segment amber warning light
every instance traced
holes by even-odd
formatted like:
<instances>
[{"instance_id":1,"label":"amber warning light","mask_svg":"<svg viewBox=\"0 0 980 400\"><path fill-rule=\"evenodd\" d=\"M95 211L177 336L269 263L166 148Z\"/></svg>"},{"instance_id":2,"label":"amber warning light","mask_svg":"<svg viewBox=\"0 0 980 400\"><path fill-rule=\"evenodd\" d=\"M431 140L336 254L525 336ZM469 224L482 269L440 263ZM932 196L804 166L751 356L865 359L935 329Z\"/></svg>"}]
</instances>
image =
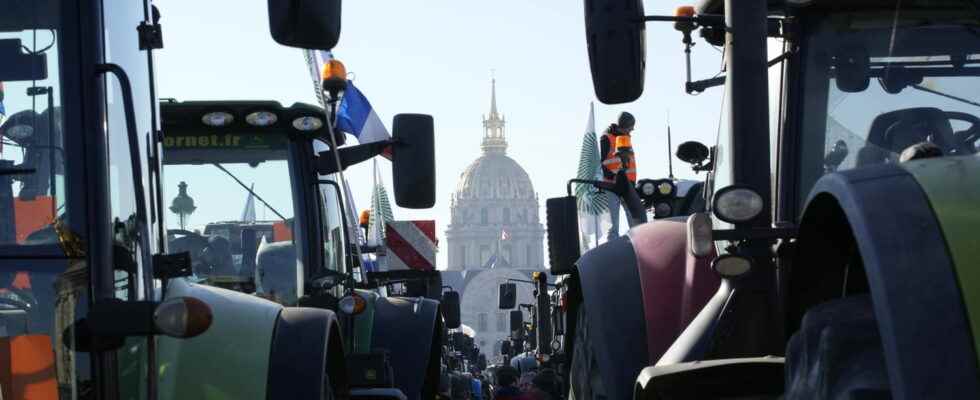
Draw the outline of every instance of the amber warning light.
<instances>
[{"instance_id":1,"label":"amber warning light","mask_svg":"<svg viewBox=\"0 0 980 400\"><path fill-rule=\"evenodd\" d=\"M346 88L346 79L347 73L345 65L337 59L332 59L323 65L321 72L321 77L323 90L330 93L331 97L335 97L338 93Z\"/></svg>"}]
</instances>

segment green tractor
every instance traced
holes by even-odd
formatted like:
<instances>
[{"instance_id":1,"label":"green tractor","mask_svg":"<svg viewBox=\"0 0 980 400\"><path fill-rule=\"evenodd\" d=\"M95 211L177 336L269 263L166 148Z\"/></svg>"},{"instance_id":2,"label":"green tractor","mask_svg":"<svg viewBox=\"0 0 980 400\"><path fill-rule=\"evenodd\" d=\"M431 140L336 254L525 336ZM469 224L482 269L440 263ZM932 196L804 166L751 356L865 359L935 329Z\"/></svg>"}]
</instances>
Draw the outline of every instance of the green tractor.
<instances>
[{"instance_id":1,"label":"green tractor","mask_svg":"<svg viewBox=\"0 0 980 400\"><path fill-rule=\"evenodd\" d=\"M695 7L681 7L676 16L646 16L638 0L585 0L586 30L594 86L599 100L612 104L633 101L643 93L645 22L673 22L688 53L698 35L708 44L724 47L725 68L720 78L686 81L685 90L690 93L725 85L723 116L716 143L709 147L692 141L679 146L677 156L707 173L705 196L708 211L690 216L682 240L691 258L701 261L714 275L696 279L721 279L714 293L664 349L650 353L646 369L620 368L597 357L601 382L611 398L648 399L713 398L979 398L980 277L973 268L980 258L975 231L980 227L980 121L976 96L980 83L980 4L974 1L847 1L706 1ZM605 347L616 350L624 327L592 327ZM645 334L656 337L659 327L647 325Z\"/></svg>"},{"instance_id":2,"label":"green tractor","mask_svg":"<svg viewBox=\"0 0 980 400\"><path fill-rule=\"evenodd\" d=\"M187 278L204 284L234 289L274 301L292 310L310 306L338 313L343 349L337 349L335 364L345 367L352 394L429 399L438 393L443 325L438 298L394 296L370 283L358 256L357 225L347 207L350 201L343 178L335 166L339 159L343 169L381 153L389 145L392 149L396 204L416 208L431 207L435 195L432 175L434 171L432 116L403 113L394 117L394 137L389 141L341 147L345 134L332 130L323 108L300 103L287 108L273 101L174 101L162 103L164 190L175 217L167 228L170 249L190 253L193 274ZM233 205L246 204L244 211Z\"/></svg>"},{"instance_id":3,"label":"green tractor","mask_svg":"<svg viewBox=\"0 0 980 400\"><path fill-rule=\"evenodd\" d=\"M99 0L27 2L0 0L0 80L2 84L0 134L0 347L0 394L3 399L320 399L351 396L342 358L341 328L333 312L317 308L290 308L264 299L190 281L193 260L185 253L168 252L167 217L162 200L160 117L153 74L155 50L163 46L159 12L148 0L113 2ZM339 36L339 1L269 0L271 36L282 44L307 48L330 49Z\"/></svg>"}]
</instances>

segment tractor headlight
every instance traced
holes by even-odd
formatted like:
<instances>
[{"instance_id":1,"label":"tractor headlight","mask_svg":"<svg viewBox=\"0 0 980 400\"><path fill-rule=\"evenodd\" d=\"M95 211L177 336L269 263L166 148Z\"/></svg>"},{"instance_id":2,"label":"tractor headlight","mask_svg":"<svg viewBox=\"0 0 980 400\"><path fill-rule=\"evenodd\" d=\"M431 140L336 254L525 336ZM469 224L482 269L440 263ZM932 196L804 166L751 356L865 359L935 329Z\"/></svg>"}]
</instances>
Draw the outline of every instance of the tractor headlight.
<instances>
[{"instance_id":1,"label":"tractor headlight","mask_svg":"<svg viewBox=\"0 0 980 400\"><path fill-rule=\"evenodd\" d=\"M651 180L643 180L638 184L641 194L645 197L649 197L654 195L657 189L655 183Z\"/></svg>"},{"instance_id":2,"label":"tractor headlight","mask_svg":"<svg viewBox=\"0 0 980 400\"><path fill-rule=\"evenodd\" d=\"M311 116L302 116L304 117L299 117L293 120L292 125L295 129L302 131L314 131L320 129L323 125L323 120L317 117Z\"/></svg>"},{"instance_id":3,"label":"tractor headlight","mask_svg":"<svg viewBox=\"0 0 980 400\"><path fill-rule=\"evenodd\" d=\"M719 275L724 278L734 278L742 275L748 273L751 269L752 264L750 258L736 255L729 254L716 258L712 263L712 269Z\"/></svg>"},{"instance_id":4,"label":"tractor headlight","mask_svg":"<svg viewBox=\"0 0 980 400\"><path fill-rule=\"evenodd\" d=\"M256 111L251 113L246 116L246 121L249 125L263 127L272 125L277 122L278 118L276 114L268 111Z\"/></svg>"},{"instance_id":5,"label":"tractor headlight","mask_svg":"<svg viewBox=\"0 0 980 400\"><path fill-rule=\"evenodd\" d=\"M5 134L12 139L16 141L22 140L27 138L33 135L33 127L29 125L16 125L6 129Z\"/></svg>"},{"instance_id":6,"label":"tractor headlight","mask_svg":"<svg viewBox=\"0 0 980 400\"><path fill-rule=\"evenodd\" d=\"M716 192L712 206L715 215L723 221L731 223L741 223L749 221L753 219L761 213L763 208L763 199L758 193L751 189L745 187L735 186L729 186Z\"/></svg>"},{"instance_id":7,"label":"tractor headlight","mask_svg":"<svg viewBox=\"0 0 980 400\"><path fill-rule=\"evenodd\" d=\"M202 119L202 123L208 126L215 127L222 127L230 125L234 120L234 116L227 112L219 111L214 112L210 112L203 115Z\"/></svg>"}]
</instances>

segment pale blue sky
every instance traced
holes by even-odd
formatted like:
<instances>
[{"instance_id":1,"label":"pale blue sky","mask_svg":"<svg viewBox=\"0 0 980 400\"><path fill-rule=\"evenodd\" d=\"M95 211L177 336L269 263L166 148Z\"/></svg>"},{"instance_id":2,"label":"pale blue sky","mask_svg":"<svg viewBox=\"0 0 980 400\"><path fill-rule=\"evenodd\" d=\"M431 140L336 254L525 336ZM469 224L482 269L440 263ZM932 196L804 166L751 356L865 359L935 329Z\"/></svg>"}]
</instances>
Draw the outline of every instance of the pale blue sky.
<instances>
[{"instance_id":1,"label":"pale blue sky","mask_svg":"<svg viewBox=\"0 0 980 400\"><path fill-rule=\"evenodd\" d=\"M495 70L499 109L507 118L508 155L520 162L528 172L541 199L542 215L545 198L564 195L565 182L575 174L590 101L595 100L588 66L581 1L539 1L362 0L344 2L343 33L334 53L354 75L354 83L362 90L389 128L393 115L404 112L432 114L435 118L437 163L437 205L432 210L394 210L397 219L436 219L441 239L449 216L448 203L461 172L480 154L483 115L489 111L491 69ZM287 104L316 101L301 50L276 45L267 31L266 0L156 0L162 16L165 48L157 54L159 96L182 100L271 99ZM634 140L641 178L667 176L665 117L669 106L675 146L685 140L714 141L722 92L720 87L696 97L683 94L684 66L680 34L668 23L647 24L647 81L643 97L632 105L608 106L596 102L597 129L602 130L620 111L629 110L638 119ZM359 210L368 206L371 186L371 162L347 170ZM695 78L708 78L718 72L721 54L701 41L694 49ZM648 1L647 14L670 14L680 1ZM222 202L240 210L241 206L226 197L205 198L198 194L196 202ZM690 168L675 159L675 175L693 179ZM390 192L390 162L380 162ZM256 191L264 195L262 182L256 182ZM245 195L230 197L245 204ZM441 267L446 257L444 248L439 257Z\"/></svg>"}]
</instances>

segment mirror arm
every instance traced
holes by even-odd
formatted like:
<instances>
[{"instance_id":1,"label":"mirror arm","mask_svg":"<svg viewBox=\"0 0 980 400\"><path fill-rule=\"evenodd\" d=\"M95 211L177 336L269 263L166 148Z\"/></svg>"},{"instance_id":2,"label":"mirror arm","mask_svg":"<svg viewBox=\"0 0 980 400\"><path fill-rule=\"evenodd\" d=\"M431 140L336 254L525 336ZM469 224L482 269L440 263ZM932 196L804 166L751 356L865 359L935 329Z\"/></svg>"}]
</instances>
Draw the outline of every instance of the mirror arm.
<instances>
[{"instance_id":1,"label":"mirror arm","mask_svg":"<svg viewBox=\"0 0 980 400\"><path fill-rule=\"evenodd\" d=\"M337 172L337 163L334 156L339 153L341 168L345 170L348 167L370 159L375 156L379 155L390 145L397 143L393 138L388 140L368 143L340 148L335 152L331 150L319 153L316 164L317 172L321 175L328 175Z\"/></svg>"}]
</instances>

